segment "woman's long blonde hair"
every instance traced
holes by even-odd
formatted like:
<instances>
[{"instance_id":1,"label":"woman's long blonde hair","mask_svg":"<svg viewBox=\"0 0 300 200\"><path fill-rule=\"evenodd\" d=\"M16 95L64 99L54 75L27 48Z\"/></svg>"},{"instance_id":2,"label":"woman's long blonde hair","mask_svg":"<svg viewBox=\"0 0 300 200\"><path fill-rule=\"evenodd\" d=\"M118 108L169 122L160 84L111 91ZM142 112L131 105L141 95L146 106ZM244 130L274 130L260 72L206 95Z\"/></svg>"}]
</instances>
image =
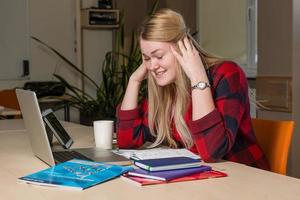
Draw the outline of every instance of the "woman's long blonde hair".
<instances>
[{"instance_id":1,"label":"woman's long blonde hair","mask_svg":"<svg viewBox=\"0 0 300 200\"><path fill-rule=\"evenodd\" d=\"M190 96L191 84L189 79L186 75L181 66L177 62L177 73L175 82L164 87L158 86L150 73L148 75L148 117L150 132L156 139L154 143L149 147L153 147L164 143L171 147L178 147L177 143L172 137L172 118L174 121L175 127L180 135L185 147L189 148L189 147L193 146L193 141L190 132L184 119L184 116L190 103ZM196 42L190 34L186 26L182 15L170 9L161 9L152 15L143 22L138 31L138 37L150 41L169 42L177 44L179 40L186 36L193 42L193 44L197 49L204 65L207 68L218 62L218 58L210 55L201 49L200 45Z\"/></svg>"}]
</instances>

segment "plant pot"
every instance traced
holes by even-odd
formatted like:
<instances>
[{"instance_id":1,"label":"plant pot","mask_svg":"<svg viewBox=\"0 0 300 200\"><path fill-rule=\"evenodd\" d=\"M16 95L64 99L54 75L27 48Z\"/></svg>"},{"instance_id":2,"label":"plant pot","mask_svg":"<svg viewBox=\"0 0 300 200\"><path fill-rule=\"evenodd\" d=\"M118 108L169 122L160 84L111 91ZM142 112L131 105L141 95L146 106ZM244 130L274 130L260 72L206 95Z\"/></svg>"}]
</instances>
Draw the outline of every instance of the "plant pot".
<instances>
[{"instance_id":1,"label":"plant pot","mask_svg":"<svg viewBox=\"0 0 300 200\"><path fill-rule=\"evenodd\" d=\"M93 126L93 121L102 120L110 120L114 121L114 131L116 131L116 118L110 119L112 118L102 117L100 115L96 116L85 115L85 114L80 112L80 124L88 126Z\"/></svg>"},{"instance_id":2,"label":"plant pot","mask_svg":"<svg viewBox=\"0 0 300 200\"><path fill-rule=\"evenodd\" d=\"M80 113L80 124L88 126L93 126L93 121L99 120L99 117L97 116L92 116L86 115L82 113Z\"/></svg>"}]
</instances>

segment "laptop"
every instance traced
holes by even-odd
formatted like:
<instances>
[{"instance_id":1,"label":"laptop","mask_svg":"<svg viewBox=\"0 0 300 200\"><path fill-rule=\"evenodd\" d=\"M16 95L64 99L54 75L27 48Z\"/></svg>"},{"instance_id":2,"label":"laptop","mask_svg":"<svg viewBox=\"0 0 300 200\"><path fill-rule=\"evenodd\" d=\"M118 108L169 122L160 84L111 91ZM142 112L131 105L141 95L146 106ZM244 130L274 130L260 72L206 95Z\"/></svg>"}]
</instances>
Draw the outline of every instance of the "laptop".
<instances>
[{"instance_id":1,"label":"laptop","mask_svg":"<svg viewBox=\"0 0 300 200\"><path fill-rule=\"evenodd\" d=\"M35 156L50 166L52 166L58 163L73 159L74 158L80 159L89 160L100 162L104 162L112 164L125 165L131 165L131 160L121 156L114 153L109 150L105 150L100 148L91 148L69 149L68 145L68 149L56 150L55 151L51 148L47 134L46 129L38 103L38 101L35 92L20 89L16 89L16 92L23 118L26 130L30 140L32 150Z\"/></svg>"}]
</instances>

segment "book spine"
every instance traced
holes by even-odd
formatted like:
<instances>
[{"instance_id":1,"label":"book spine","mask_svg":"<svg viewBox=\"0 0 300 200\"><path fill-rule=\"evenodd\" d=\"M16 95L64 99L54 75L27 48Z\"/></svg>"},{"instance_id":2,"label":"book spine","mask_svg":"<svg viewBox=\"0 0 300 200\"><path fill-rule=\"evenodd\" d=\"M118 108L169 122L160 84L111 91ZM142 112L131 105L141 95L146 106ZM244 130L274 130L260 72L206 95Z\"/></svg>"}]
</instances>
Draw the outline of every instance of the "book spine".
<instances>
[{"instance_id":1,"label":"book spine","mask_svg":"<svg viewBox=\"0 0 300 200\"><path fill-rule=\"evenodd\" d=\"M133 176L141 177L146 178L153 179L157 180L166 181L166 179L162 177L154 176L143 174L141 174L133 172L128 172L128 175Z\"/></svg>"},{"instance_id":2,"label":"book spine","mask_svg":"<svg viewBox=\"0 0 300 200\"><path fill-rule=\"evenodd\" d=\"M143 164L135 161L134 164L139 167L146 170L150 171L153 169L151 167Z\"/></svg>"}]
</instances>

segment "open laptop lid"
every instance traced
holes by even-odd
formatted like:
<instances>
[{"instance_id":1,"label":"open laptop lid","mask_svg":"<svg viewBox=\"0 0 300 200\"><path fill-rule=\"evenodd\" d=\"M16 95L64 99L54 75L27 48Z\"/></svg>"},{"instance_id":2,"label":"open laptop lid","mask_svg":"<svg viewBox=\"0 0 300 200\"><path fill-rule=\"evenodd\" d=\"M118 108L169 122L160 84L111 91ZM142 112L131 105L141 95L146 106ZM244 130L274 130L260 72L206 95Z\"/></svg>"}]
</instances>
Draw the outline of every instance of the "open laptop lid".
<instances>
[{"instance_id":1,"label":"open laptop lid","mask_svg":"<svg viewBox=\"0 0 300 200\"><path fill-rule=\"evenodd\" d=\"M24 123L30 140L33 153L37 157L47 164L51 166L55 165L55 161L53 157L53 153L51 149L47 134L38 103L35 92L30 91L17 89L16 92L17 96L20 106L23 117ZM82 148L80 149L72 149L72 150L82 154L92 160L99 162L106 162L111 164L126 165L130 165L131 161L128 159L112 152L111 151L98 148Z\"/></svg>"},{"instance_id":2,"label":"open laptop lid","mask_svg":"<svg viewBox=\"0 0 300 200\"><path fill-rule=\"evenodd\" d=\"M42 117L37 98L35 93L31 91L26 90L16 89L16 92L23 118L26 130L29 137L33 153L40 159L47 164L52 166L56 164L55 163L49 142Z\"/></svg>"}]
</instances>

